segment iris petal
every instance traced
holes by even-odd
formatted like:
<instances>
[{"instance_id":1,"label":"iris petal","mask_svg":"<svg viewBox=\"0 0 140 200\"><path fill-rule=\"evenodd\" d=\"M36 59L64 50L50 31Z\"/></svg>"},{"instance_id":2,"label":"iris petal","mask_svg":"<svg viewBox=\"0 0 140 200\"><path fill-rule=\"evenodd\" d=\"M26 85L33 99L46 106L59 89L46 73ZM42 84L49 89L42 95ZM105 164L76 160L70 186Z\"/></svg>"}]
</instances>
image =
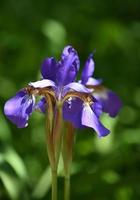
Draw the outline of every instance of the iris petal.
<instances>
[{"instance_id":1,"label":"iris petal","mask_svg":"<svg viewBox=\"0 0 140 200\"><path fill-rule=\"evenodd\" d=\"M41 73L44 79L49 79L55 82L56 80L57 66L56 60L52 57L50 58L46 58L43 62L41 68Z\"/></svg>"},{"instance_id":2,"label":"iris petal","mask_svg":"<svg viewBox=\"0 0 140 200\"><path fill-rule=\"evenodd\" d=\"M102 110L102 104L99 102L94 102L91 106L91 107L93 111L99 119L99 117L100 117L103 111Z\"/></svg>"},{"instance_id":3,"label":"iris petal","mask_svg":"<svg viewBox=\"0 0 140 200\"><path fill-rule=\"evenodd\" d=\"M94 69L94 62L92 58L92 55L90 55L85 64L84 68L83 68L81 76L82 84L86 84L90 76L91 77L93 75Z\"/></svg>"},{"instance_id":4,"label":"iris petal","mask_svg":"<svg viewBox=\"0 0 140 200\"><path fill-rule=\"evenodd\" d=\"M73 98L75 99L70 99L64 103L63 108L63 116L65 121L68 121L72 123L75 128L82 128L81 119L82 110L83 106L83 102L79 99L77 98Z\"/></svg>"},{"instance_id":5,"label":"iris petal","mask_svg":"<svg viewBox=\"0 0 140 200\"><path fill-rule=\"evenodd\" d=\"M33 110L33 108L35 101L33 97L28 95L27 95L25 91L19 91L15 96L7 101L4 107L4 112L8 119L14 123L18 128L23 128L27 126L28 125L28 121L29 117L31 114Z\"/></svg>"},{"instance_id":6,"label":"iris petal","mask_svg":"<svg viewBox=\"0 0 140 200\"><path fill-rule=\"evenodd\" d=\"M78 72L80 63L77 52L76 51L73 47L69 46L68 46L66 47L65 47L62 53L61 59L59 63L58 64L58 70L56 76L57 76L56 81L57 84L61 86L67 85L68 84L74 81L76 77L77 73Z\"/></svg>"},{"instance_id":7,"label":"iris petal","mask_svg":"<svg viewBox=\"0 0 140 200\"><path fill-rule=\"evenodd\" d=\"M93 91L87 88L83 85L79 83L75 82L74 82L72 83L71 83L67 85L64 87L64 91L70 90L71 89L78 92L91 93L89 92Z\"/></svg>"},{"instance_id":8,"label":"iris petal","mask_svg":"<svg viewBox=\"0 0 140 200\"><path fill-rule=\"evenodd\" d=\"M46 79L45 79L38 81L29 83L29 85L34 87L35 88L40 88L51 87L55 87L55 83L53 81Z\"/></svg>"},{"instance_id":9,"label":"iris petal","mask_svg":"<svg viewBox=\"0 0 140 200\"><path fill-rule=\"evenodd\" d=\"M36 104L35 108L36 110L40 110L41 112L46 113L47 106L46 99L44 97Z\"/></svg>"},{"instance_id":10,"label":"iris petal","mask_svg":"<svg viewBox=\"0 0 140 200\"><path fill-rule=\"evenodd\" d=\"M96 78L89 77L89 78L86 83L86 85L91 85L96 86L101 84L102 83L102 79L94 79Z\"/></svg>"},{"instance_id":11,"label":"iris petal","mask_svg":"<svg viewBox=\"0 0 140 200\"><path fill-rule=\"evenodd\" d=\"M97 133L99 137L102 137L107 135L108 133L109 135L109 130L103 126L101 122L100 122L98 118L93 111L89 105L85 105L82 112L82 124L88 127L90 127L94 129Z\"/></svg>"},{"instance_id":12,"label":"iris petal","mask_svg":"<svg viewBox=\"0 0 140 200\"><path fill-rule=\"evenodd\" d=\"M96 97L99 102L100 100L100 102L102 105L103 112L104 112L108 113L110 117L116 117L116 116L119 112L122 106L122 103L120 99L115 93L110 90L104 90L101 92L97 93L96 92L94 96Z\"/></svg>"}]
</instances>

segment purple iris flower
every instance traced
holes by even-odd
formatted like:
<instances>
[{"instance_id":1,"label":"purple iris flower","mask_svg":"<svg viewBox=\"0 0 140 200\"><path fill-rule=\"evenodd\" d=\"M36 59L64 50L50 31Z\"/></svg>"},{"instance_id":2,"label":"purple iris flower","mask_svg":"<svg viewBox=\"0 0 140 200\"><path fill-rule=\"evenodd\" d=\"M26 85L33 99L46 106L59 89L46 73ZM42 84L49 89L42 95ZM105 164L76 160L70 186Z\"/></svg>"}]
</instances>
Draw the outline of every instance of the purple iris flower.
<instances>
[{"instance_id":1,"label":"purple iris flower","mask_svg":"<svg viewBox=\"0 0 140 200\"><path fill-rule=\"evenodd\" d=\"M94 129L97 133L99 137L102 137L107 135L108 133L109 135L109 130L102 125L99 118L102 113L102 106L101 102L97 101L94 97L90 97L90 101L86 101L84 102L77 98L68 99L70 100L66 102L65 103L63 108L64 118L64 119L69 121L73 123L73 125L77 128L82 128L89 127ZM86 86L86 84L90 79L91 81L91 77L94 71L94 62L92 58L92 55L89 57L82 72L82 80L78 82ZM96 84L94 85L101 83L101 80L97 80L92 78L92 83Z\"/></svg>"},{"instance_id":2,"label":"purple iris flower","mask_svg":"<svg viewBox=\"0 0 140 200\"><path fill-rule=\"evenodd\" d=\"M4 108L4 112L8 119L12 122L19 128L23 128L27 126L28 125L28 121L30 116L35 108L35 97L38 93L38 90L36 90L31 86L30 85L33 85L30 83L29 82L29 88L27 87L21 90L13 97L6 102ZM34 83L35 86L40 86L40 88L52 86L54 86L54 83L48 80L41 80L43 81L38 81ZM32 90L34 91L31 91Z\"/></svg>"},{"instance_id":3,"label":"purple iris flower","mask_svg":"<svg viewBox=\"0 0 140 200\"><path fill-rule=\"evenodd\" d=\"M17 93L16 96L7 101L4 107L4 112L10 121L17 125L18 128L22 128L27 126L28 124L28 120L33 110L38 108L39 109L44 112L47 108L46 99L46 95L49 91L50 90L58 101L61 101L64 96L71 90L79 92L83 92L87 93L90 91L86 87L79 83L73 82L76 78L77 73L79 69L79 60L77 52L70 46L67 46L63 51L60 62L56 62L54 58L48 58L43 62L42 66L41 71L43 78L42 80L34 82L29 83L27 87ZM40 96L44 96L39 102L36 106L35 104L35 97L39 95Z\"/></svg>"},{"instance_id":4,"label":"purple iris flower","mask_svg":"<svg viewBox=\"0 0 140 200\"><path fill-rule=\"evenodd\" d=\"M119 99L114 93L109 90L104 90L105 96L101 95L96 88L101 84L102 80L97 80L91 77L94 71L94 62L91 54L89 57L83 69L81 77L81 81L76 82L77 74L79 70L80 64L79 58L77 53L75 49L71 46L67 46L63 50L60 61L56 61L53 57L45 59L42 64L41 68L42 80L37 81L29 83L27 87L17 93L16 96L7 101L4 108L5 115L15 124L20 128L26 127L28 124L28 120L33 110L39 109L41 112L45 113L49 106L48 101L48 97L52 102L54 115L58 105L62 104L63 116L64 120L72 123L74 127L78 128L89 127L94 129L100 137L107 135L110 131L104 127L100 121L100 117L103 112L108 112L110 116L115 116L118 112L120 105ZM39 102L35 104L35 96L40 96L41 98ZM110 105L112 105L110 109Z\"/></svg>"},{"instance_id":5,"label":"purple iris flower","mask_svg":"<svg viewBox=\"0 0 140 200\"><path fill-rule=\"evenodd\" d=\"M29 117L31 114L32 113L35 102L35 100L33 96L32 95L28 95L25 90L20 90L14 97L7 101L4 107L4 112L8 119L13 122L13 123L17 125L18 128L22 128L27 126L28 125L28 121Z\"/></svg>"},{"instance_id":6,"label":"purple iris flower","mask_svg":"<svg viewBox=\"0 0 140 200\"><path fill-rule=\"evenodd\" d=\"M51 79L57 85L56 90L56 95L58 92L58 96L59 96L63 97L67 91L72 91L70 90L77 92L86 93L86 92L90 93L90 91L87 91L84 86L83 88L84 83L79 83L73 82L76 78L79 68L79 59L76 51L70 46L69 46L64 49L64 50L61 57L61 61L57 63L54 58L48 58L43 62L42 66L41 71L43 78L47 79ZM64 120L69 121L73 124L75 128L89 127L93 128L98 134L100 136L104 136L108 134L109 130L104 127L99 120L99 116L97 116L96 109L98 102L94 103L94 99L90 98L90 102L86 97L84 102L78 95L74 97L70 96L64 104L63 109L63 114ZM85 82L87 78L87 74L86 72L84 76L84 71L83 74L83 78ZM89 72L89 76L94 72ZM42 110L41 106L39 110ZM89 69L89 64L87 66ZM44 108L44 105L40 105L43 106Z\"/></svg>"},{"instance_id":7,"label":"purple iris flower","mask_svg":"<svg viewBox=\"0 0 140 200\"><path fill-rule=\"evenodd\" d=\"M122 103L119 97L112 91L108 89L101 85L103 80L99 79L92 78L92 76L94 72L95 66L94 62L92 58L94 56L90 55L86 62L82 72L81 79L81 81L80 82L89 88L93 88L93 96L99 101L102 106L102 111L108 113L110 117L116 117L116 116L119 112L122 106Z\"/></svg>"},{"instance_id":8,"label":"purple iris flower","mask_svg":"<svg viewBox=\"0 0 140 200\"><path fill-rule=\"evenodd\" d=\"M90 127L94 129L98 134L101 137L107 135L110 131L104 127L101 123L99 119L102 113L105 112L109 114L109 116L114 117L118 114L122 105L120 98L113 92L111 90L104 88L106 87L101 86L102 82L102 79L96 79L92 77L95 68L95 64L93 60L93 55L91 54L88 58L82 71L80 83L84 85L89 88L93 89L92 94L94 98L94 103L90 104L86 103L83 107L83 103L80 100L75 98L69 102L65 103L64 108L64 118L70 121L74 124L75 127L79 128L86 127ZM69 109L69 112L65 112ZM75 115L72 114L75 112Z\"/></svg>"},{"instance_id":9,"label":"purple iris flower","mask_svg":"<svg viewBox=\"0 0 140 200\"><path fill-rule=\"evenodd\" d=\"M74 82L76 79L77 74L79 70L80 65L80 61L78 55L76 51L73 47L69 46L68 46L64 48L64 49L61 56L61 59L58 63L53 57L49 58L46 58L43 62L41 68L41 72L43 80L42 80L38 82L31 83L29 84L35 88L39 88L42 87L42 82L45 81L47 81L51 83L50 86L54 88L53 89L55 96L58 101L62 101L62 100L66 94L70 91L81 92L85 93L89 93L91 91L82 84L77 82ZM45 112L44 105L41 98L41 100L36 107L42 111L44 110ZM44 85L43 85L44 88L46 86ZM45 100L44 103L46 103Z\"/></svg>"}]
</instances>

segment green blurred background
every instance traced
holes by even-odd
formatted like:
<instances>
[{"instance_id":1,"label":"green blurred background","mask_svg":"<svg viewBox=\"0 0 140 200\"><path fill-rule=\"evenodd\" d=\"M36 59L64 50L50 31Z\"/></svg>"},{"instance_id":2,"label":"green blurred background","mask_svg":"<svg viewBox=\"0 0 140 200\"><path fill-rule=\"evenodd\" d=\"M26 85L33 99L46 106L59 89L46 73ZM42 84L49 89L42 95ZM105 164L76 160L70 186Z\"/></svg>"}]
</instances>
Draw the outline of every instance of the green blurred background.
<instances>
[{"instance_id":1,"label":"green blurred background","mask_svg":"<svg viewBox=\"0 0 140 200\"><path fill-rule=\"evenodd\" d=\"M102 119L103 123L111 130L111 134L107 138L99 139L93 131L89 130L78 130L76 137L76 143L74 149L74 159L72 169L71 199L92 200L140 200L140 79L140 0L117 0L113 1L109 0L73 0L69 1L45 0L0 0L0 199L5 200L21 200L50 199L51 192L50 185L51 185L50 172L46 152L44 126L44 116L39 113L34 113L31 118L28 127L24 129L18 129L11 123L7 120L3 114L3 106L5 101L16 93L20 88L25 87L28 82L37 80L40 76L39 72L41 63L43 58L54 55L58 59L64 46L71 43L78 51L81 61L81 68L90 52L96 50L95 59L96 65L95 76L98 78L103 77L105 85L115 91L121 98L123 103L123 107L118 118L110 119L106 114ZM63 199L63 181L62 162L60 162L59 177L59 199Z\"/></svg>"}]
</instances>

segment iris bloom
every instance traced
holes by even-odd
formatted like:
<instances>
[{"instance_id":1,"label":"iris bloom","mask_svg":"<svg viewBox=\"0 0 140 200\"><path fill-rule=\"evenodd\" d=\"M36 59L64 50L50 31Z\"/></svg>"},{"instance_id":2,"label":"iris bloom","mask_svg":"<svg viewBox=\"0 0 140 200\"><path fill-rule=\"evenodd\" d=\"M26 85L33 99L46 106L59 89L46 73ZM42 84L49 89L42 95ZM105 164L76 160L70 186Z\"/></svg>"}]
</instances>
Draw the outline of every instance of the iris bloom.
<instances>
[{"instance_id":1,"label":"iris bloom","mask_svg":"<svg viewBox=\"0 0 140 200\"><path fill-rule=\"evenodd\" d=\"M80 83L86 87L92 89L92 92L91 92L93 100L84 104L83 103L80 99L76 98L71 99L70 103L66 102L63 108L67 110L69 106L69 112L64 112L64 118L72 122L75 127L79 128L86 127L90 127L94 129L100 137L107 135L110 131L104 127L101 123L99 119L101 115L103 112L108 113L110 117L115 117L118 113L119 112L122 105L120 98L113 92L102 85L102 80L100 79L96 79L92 77L95 68L95 64L93 60L93 55L91 54L88 58L85 64L81 74L81 80L78 82ZM72 114L75 112L75 115Z\"/></svg>"},{"instance_id":2,"label":"iris bloom","mask_svg":"<svg viewBox=\"0 0 140 200\"><path fill-rule=\"evenodd\" d=\"M101 80L97 80L91 77L94 71L94 62L91 55L87 60L82 72L81 81L76 82L76 77L79 70L80 63L78 55L75 49L71 46L67 46L63 50L60 61L56 61L53 57L45 59L42 64L41 68L42 80L37 81L29 83L28 86L22 89L12 98L6 102L4 109L5 115L19 128L25 128L28 124L28 120L30 116L34 110L38 109L45 113L50 107L50 101L55 116L56 109L60 104L63 112L63 119L72 123L74 127L79 128L86 127L90 127L94 129L100 137L107 135L110 131L104 127L100 121L100 117L103 112L107 112L112 117L116 116L121 106L120 100L114 93L109 90L105 89L101 84ZM41 98L39 102L36 102L36 96L40 96Z\"/></svg>"},{"instance_id":3,"label":"iris bloom","mask_svg":"<svg viewBox=\"0 0 140 200\"><path fill-rule=\"evenodd\" d=\"M93 59L92 60L93 55L90 55L86 62L82 72L81 79L81 81L80 82L87 87L93 89L93 96L101 103L102 107L102 111L108 113L110 117L116 117L119 112L122 105L120 98L112 91L106 88L102 85L102 81L103 80L99 79L92 78L92 76L94 72L95 65Z\"/></svg>"}]
</instances>

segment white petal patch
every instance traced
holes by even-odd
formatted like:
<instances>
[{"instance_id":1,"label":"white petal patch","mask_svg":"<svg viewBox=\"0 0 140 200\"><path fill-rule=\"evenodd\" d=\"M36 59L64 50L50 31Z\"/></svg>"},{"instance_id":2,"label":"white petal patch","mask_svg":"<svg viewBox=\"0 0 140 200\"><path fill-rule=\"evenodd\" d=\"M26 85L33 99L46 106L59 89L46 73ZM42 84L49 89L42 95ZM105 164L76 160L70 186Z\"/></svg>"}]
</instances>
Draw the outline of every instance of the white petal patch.
<instances>
[{"instance_id":1,"label":"white petal patch","mask_svg":"<svg viewBox=\"0 0 140 200\"><path fill-rule=\"evenodd\" d=\"M94 85L92 86L100 85L102 83L102 79L97 79L90 77L87 82L86 85Z\"/></svg>"},{"instance_id":2,"label":"white petal patch","mask_svg":"<svg viewBox=\"0 0 140 200\"><path fill-rule=\"evenodd\" d=\"M79 83L75 82L73 82L69 84L64 87L64 90L70 89L78 92L90 93L93 91L87 88L83 85Z\"/></svg>"},{"instance_id":3,"label":"white petal patch","mask_svg":"<svg viewBox=\"0 0 140 200\"><path fill-rule=\"evenodd\" d=\"M51 87L55 87L55 83L53 81L46 79L45 79L38 81L29 83L29 86L31 86L35 88L40 88Z\"/></svg>"},{"instance_id":4,"label":"white petal patch","mask_svg":"<svg viewBox=\"0 0 140 200\"><path fill-rule=\"evenodd\" d=\"M93 128L94 114L90 106L88 105L90 104L85 104L83 108L82 115L82 124L89 127Z\"/></svg>"}]
</instances>

